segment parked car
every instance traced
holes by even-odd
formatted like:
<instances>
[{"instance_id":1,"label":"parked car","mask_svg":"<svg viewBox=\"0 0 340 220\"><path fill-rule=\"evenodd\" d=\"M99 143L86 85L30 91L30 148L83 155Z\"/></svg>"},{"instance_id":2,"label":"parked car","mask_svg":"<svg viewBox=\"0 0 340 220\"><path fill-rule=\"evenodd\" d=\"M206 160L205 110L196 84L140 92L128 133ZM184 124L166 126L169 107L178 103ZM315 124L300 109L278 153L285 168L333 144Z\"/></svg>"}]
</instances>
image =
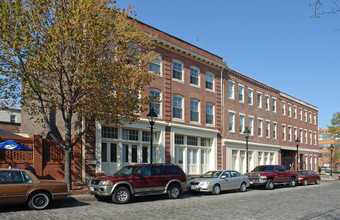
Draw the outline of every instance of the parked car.
<instances>
[{"instance_id":1,"label":"parked car","mask_svg":"<svg viewBox=\"0 0 340 220\"><path fill-rule=\"evenodd\" d=\"M312 183L319 184L321 179L319 175L316 172L308 170L309 171L299 171L299 176L298 180L299 184L305 185L305 186Z\"/></svg>"},{"instance_id":2,"label":"parked car","mask_svg":"<svg viewBox=\"0 0 340 220\"><path fill-rule=\"evenodd\" d=\"M8 169L0 168L0 205L9 204L23 204L27 203L29 208L38 210L46 208L50 204L51 200L60 199L66 199L70 197L71 193L68 192L66 183L62 181L48 180L43 180L39 179L33 174L30 171L21 169Z\"/></svg>"},{"instance_id":3,"label":"parked car","mask_svg":"<svg viewBox=\"0 0 340 220\"><path fill-rule=\"evenodd\" d=\"M265 186L267 190L268 189L273 189L274 185L281 184L288 184L293 187L297 185L296 184L298 180L298 172L296 171L291 171L285 170L284 166L280 165L261 165L256 167L253 171L245 174L249 177L250 184L256 186Z\"/></svg>"},{"instance_id":4,"label":"parked car","mask_svg":"<svg viewBox=\"0 0 340 220\"><path fill-rule=\"evenodd\" d=\"M215 195L220 194L221 191L228 190L233 190L238 189L242 192L246 191L247 187L249 187L250 183L248 177L236 171L232 170L218 170L216 171L209 171L200 176L199 178L189 181L188 185L188 189L195 192L210 192Z\"/></svg>"},{"instance_id":5,"label":"parked car","mask_svg":"<svg viewBox=\"0 0 340 220\"><path fill-rule=\"evenodd\" d=\"M132 165L124 167L116 172L113 176L107 176L94 179L91 180L88 186L89 193L95 196L99 200L110 197L114 203L123 204L128 202L132 196L142 196L162 194L168 194L168 198L175 199L180 198L181 194L185 190L187 185L186 180L186 176L181 167L171 164L144 164L140 165Z\"/></svg>"}]
</instances>

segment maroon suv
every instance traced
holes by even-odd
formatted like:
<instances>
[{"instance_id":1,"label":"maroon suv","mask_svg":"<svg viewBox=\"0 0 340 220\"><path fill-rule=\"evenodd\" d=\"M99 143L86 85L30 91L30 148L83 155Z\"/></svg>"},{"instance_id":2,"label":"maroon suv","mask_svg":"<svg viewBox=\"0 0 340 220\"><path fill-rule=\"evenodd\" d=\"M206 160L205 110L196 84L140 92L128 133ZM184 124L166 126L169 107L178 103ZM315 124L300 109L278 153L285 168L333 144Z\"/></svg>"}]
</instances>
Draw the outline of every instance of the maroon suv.
<instances>
[{"instance_id":1,"label":"maroon suv","mask_svg":"<svg viewBox=\"0 0 340 220\"><path fill-rule=\"evenodd\" d=\"M180 197L182 193L186 188L186 176L182 169L179 166L171 164L144 164L142 165L132 165L123 167L112 176L107 176L94 179L91 180L88 186L89 193L95 196L99 200L104 198L111 197L114 203L123 204L128 202L132 196L142 196L162 194L168 194L169 198L176 199Z\"/></svg>"}]
</instances>

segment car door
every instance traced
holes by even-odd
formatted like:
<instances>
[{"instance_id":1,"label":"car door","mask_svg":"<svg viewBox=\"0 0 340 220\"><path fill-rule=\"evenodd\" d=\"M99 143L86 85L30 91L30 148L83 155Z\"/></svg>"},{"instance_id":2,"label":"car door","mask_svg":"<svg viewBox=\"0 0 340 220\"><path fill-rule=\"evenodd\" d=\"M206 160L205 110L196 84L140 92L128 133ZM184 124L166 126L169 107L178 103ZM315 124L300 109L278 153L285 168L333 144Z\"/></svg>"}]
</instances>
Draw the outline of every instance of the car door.
<instances>
[{"instance_id":1,"label":"car door","mask_svg":"<svg viewBox=\"0 0 340 220\"><path fill-rule=\"evenodd\" d=\"M231 187L231 183L230 180L231 182L230 173L228 171L224 171L220 176L218 180L218 182L221 186L221 190L229 190L233 187Z\"/></svg>"},{"instance_id":2,"label":"car door","mask_svg":"<svg viewBox=\"0 0 340 220\"><path fill-rule=\"evenodd\" d=\"M286 182L290 180L287 175L288 175L285 171L284 167L282 166L275 166L275 172L277 175L275 181L276 182Z\"/></svg>"},{"instance_id":3,"label":"car door","mask_svg":"<svg viewBox=\"0 0 340 220\"><path fill-rule=\"evenodd\" d=\"M230 179L230 189L238 189L240 187L242 179L241 174L236 171L230 171L231 178Z\"/></svg>"},{"instance_id":4,"label":"car door","mask_svg":"<svg viewBox=\"0 0 340 220\"><path fill-rule=\"evenodd\" d=\"M133 187L136 193L144 193L152 190L152 183L153 185L151 174L151 170L150 166L143 166L138 169L133 177L133 182L132 180Z\"/></svg>"},{"instance_id":5,"label":"car door","mask_svg":"<svg viewBox=\"0 0 340 220\"><path fill-rule=\"evenodd\" d=\"M2 174L1 176L5 177L5 179L0 185L0 195L3 195L0 200L0 203L25 203L28 192L34 186L31 184L27 184L24 182L24 178L22 172L23 171L17 171L9 170L7 171L2 171L1 170Z\"/></svg>"}]
</instances>

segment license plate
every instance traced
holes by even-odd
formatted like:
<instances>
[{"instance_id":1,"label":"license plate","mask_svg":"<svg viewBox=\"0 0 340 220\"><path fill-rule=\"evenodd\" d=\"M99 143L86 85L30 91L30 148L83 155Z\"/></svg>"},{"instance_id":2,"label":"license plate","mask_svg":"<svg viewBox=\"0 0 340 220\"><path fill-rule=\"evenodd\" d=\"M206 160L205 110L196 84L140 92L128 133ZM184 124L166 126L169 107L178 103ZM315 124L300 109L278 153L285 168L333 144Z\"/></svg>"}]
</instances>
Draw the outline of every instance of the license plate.
<instances>
[{"instance_id":1,"label":"license plate","mask_svg":"<svg viewBox=\"0 0 340 220\"><path fill-rule=\"evenodd\" d=\"M196 190L196 186L191 186L191 190Z\"/></svg>"},{"instance_id":2,"label":"license plate","mask_svg":"<svg viewBox=\"0 0 340 220\"><path fill-rule=\"evenodd\" d=\"M94 187L90 187L90 191L94 191Z\"/></svg>"},{"instance_id":3,"label":"license plate","mask_svg":"<svg viewBox=\"0 0 340 220\"><path fill-rule=\"evenodd\" d=\"M250 184L253 184L255 182L251 181L250 180Z\"/></svg>"}]
</instances>

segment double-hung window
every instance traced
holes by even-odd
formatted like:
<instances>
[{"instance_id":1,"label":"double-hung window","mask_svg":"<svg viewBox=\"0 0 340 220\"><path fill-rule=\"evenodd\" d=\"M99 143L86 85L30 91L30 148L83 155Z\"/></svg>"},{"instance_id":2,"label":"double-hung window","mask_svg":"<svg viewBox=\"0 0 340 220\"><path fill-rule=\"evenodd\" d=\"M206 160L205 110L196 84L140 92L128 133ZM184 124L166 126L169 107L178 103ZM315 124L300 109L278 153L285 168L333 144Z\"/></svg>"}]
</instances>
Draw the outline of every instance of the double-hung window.
<instances>
[{"instance_id":1,"label":"double-hung window","mask_svg":"<svg viewBox=\"0 0 340 220\"><path fill-rule=\"evenodd\" d=\"M229 112L229 131L231 132L235 132L235 113L231 112Z\"/></svg>"},{"instance_id":2,"label":"double-hung window","mask_svg":"<svg viewBox=\"0 0 340 220\"><path fill-rule=\"evenodd\" d=\"M207 103L206 106L206 124L210 124L213 125L214 123L214 105L210 103Z\"/></svg>"},{"instance_id":3,"label":"double-hung window","mask_svg":"<svg viewBox=\"0 0 340 220\"><path fill-rule=\"evenodd\" d=\"M229 99L234 99L235 95L234 97L234 86L235 88L234 82L230 81L229 82L229 88L228 86L229 90Z\"/></svg>"},{"instance_id":4,"label":"double-hung window","mask_svg":"<svg viewBox=\"0 0 340 220\"><path fill-rule=\"evenodd\" d=\"M149 72L153 72L156 73L161 74L161 66L162 58L161 54L160 54L156 52L154 52L154 58L157 60L155 61L154 62L149 64Z\"/></svg>"},{"instance_id":5,"label":"double-hung window","mask_svg":"<svg viewBox=\"0 0 340 220\"><path fill-rule=\"evenodd\" d=\"M244 101L244 86L240 85L239 86L239 101L243 103Z\"/></svg>"},{"instance_id":6,"label":"double-hung window","mask_svg":"<svg viewBox=\"0 0 340 220\"><path fill-rule=\"evenodd\" d=\"M245 126L245 116L241 115L240 116L240 126L239 130L240 128L239 132L242 133L243 133L245 129L244 124Z\"/></svg>"},{"instance_id":7,"label":"double-hung window","mask_svg":"<svg viewBox=\"0 0 340 220\"><path fill-rule=\"evenodd\" d=\"M213 90L214 90L214 75L210 73L207 72L206 75L206 89Z\"/></svg>"},{"instance_id":8,"label":"double-hung window","mask_svg":"<svg viewBox=\"0 0 340 220\"><path fill-rule=\"evenodd\" d=\"M268 111L270 110L270 100L269 96L266 95L265 98L265 103L267 112Z\"/></svg>"},{"instance_id":9,"label":"double-hung window","mask_svg":"<svg viewBox=\"0 0 340 220\"><path fill-rule=\"evenodd\" d=\"M173 63L173 79L176 79L182 81L183 77L182 74L183 76L183 64L179 62L174 60Z\"/></svg>"},{"instance_id":10,"label":"double-hung window","mask_svg":"<svg viewBox=\"0 0 340 220\"><path fill-rule=\"evenodd\" d=\"M190 67L190 84L194 85L199 86L199 76L200 72L199 69L198 69L195 67Z\"/></svg>"},{"instance_id":11,"label":"double-hung window","mask_svg":"<svg viewBox=\"0 0 340 220\"><path fill-rule=\"evenodd\" d=\"M253 91L254 90L250 89L248 91L248 103L249 105L253 105Z\"/></svg>"},{"instance_id":12,"label":"double-hung window","mask_svg":"<svg viewBox=\"0 0 340 220\"><path fill-rule=\"evenodd\" d=\"M161 114L161 105L159 101L160 101L161 97L161 92L157 90L154 89L150 89L149 92L150 100L149 109L150 111L153 107L155 112L159 117Z\"/></svg>"},{"instance_id":13,"label":"double-hung window","mask_svg":"<svg viewBox=\"0 0 340 220\"><path fill-rule=\"evenodd\" d=\"M262 94L261 93L257 93L257 106L258 108L262 108Z\"/></svg>"},{"instance_id":14,"label":"double-hung window","mask_svg":"<svg viewBox=\"0 0 340 220\"><path fill-rule=\"evenodd\" d=\"M190 99L190 121L195 122L199 122L199 102L196 100L192 99L191 101Z\"/></svg>"},{"instance_id":15,"label":"double-hung window","mask_svg":"<svg viewBox=\"0 0 340 220\"><path fill-rule=\"evenodd\" d=\"M173 97L173 118L182 119L183 119L183 102L182 104L183 100L183 97L176 95L174 96Z\"/></svg>"},{"instance_id":16,"label":"double-hung window","mask_svg":"<svg viewBox=\"0 0 340 220\"><path fill-rule=\"evenodd\" d=\"M258 119L258 136L261 137L262 137L262 119Z\"/></svg>"}]
</instances>

